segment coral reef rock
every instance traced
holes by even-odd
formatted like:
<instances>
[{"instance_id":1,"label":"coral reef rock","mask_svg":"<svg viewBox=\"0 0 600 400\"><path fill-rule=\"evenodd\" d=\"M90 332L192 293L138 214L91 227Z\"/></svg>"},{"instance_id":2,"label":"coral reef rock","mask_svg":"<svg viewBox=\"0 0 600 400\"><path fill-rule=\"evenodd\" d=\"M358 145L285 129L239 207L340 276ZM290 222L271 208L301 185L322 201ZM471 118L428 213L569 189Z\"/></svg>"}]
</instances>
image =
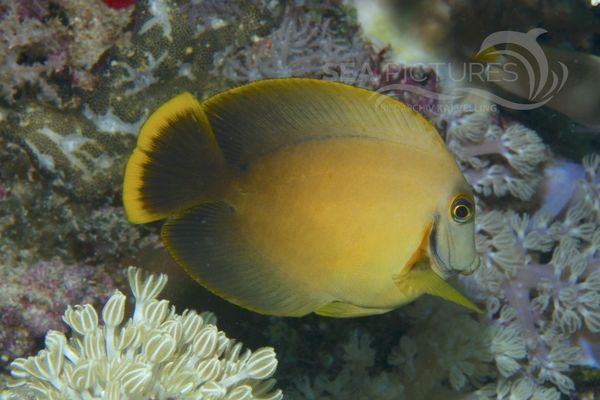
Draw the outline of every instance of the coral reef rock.
<instances>
[{"instance_id":1,"label":"coral reef rock","mask_svg":"<svg viewBox=\"0 0 600 400\"><path fill-rule=\"evenodd\" d=\"M60 87L70 87L66 103L61 100L60 93L50 101L40 95L51 90L46 80L36 78L40 73L33 77L38 88L25 91L7 108L0 104L3 123L0 128L0 135L24 146L36 162L37 167L77 197L99 198L119 187L126 156L134 146L135 138L139 127L149 113L169 98L183 91L190 91L200 98L220 89L209 77L215 53L230 45L241 46L253 36L267 30L277 14L279 6L258 2L229 2L233 10L229 18L220 18L218 2L180 2L165 0L137 1L135 7L115 10L98 1L96 6L105 8L111 13L131 13L132 27L127 39L115 41L114 45L102 53L102 59L96 62L91 55L81 54L77 62L87 69L94 62L94 80L87 88L72 82L78 74L70 74ZM97 19L86 7L76 7L77 15L72 20L91 29L65 38L64 46L75 54L82 48L106 48L102 45L92 45ZM8 67L5 76L28 80L19 69ZM14 30L28 31L26 22L16 19ZM57 36L42 32L39 39L52 40ZM52 51L53 47L42 42L40 52ZM48 66L44 63L45 68L60 69L64 65ZM110 33L110 24L101 26Z\"/></svg>"}]
</instances>

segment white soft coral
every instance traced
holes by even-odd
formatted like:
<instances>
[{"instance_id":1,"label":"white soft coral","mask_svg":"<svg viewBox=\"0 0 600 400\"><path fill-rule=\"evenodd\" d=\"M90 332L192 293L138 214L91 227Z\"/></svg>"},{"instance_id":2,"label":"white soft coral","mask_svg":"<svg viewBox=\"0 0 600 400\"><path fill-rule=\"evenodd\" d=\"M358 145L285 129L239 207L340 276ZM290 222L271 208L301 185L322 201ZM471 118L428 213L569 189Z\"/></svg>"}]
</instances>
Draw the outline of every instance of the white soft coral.
<instances>
[{"instance_id":1,"label":"white soft coral","mask_svg":"<svg viewBox=\"0 0 600 400\"><path fill-rule=\"evenodd\" d=\"M448 127L446 139L449 148L456 156L462 165L464 174L476 192L487 197L493 195L500 197L509 194L521 200L530 200L541 180L541 174L543 163L548 160L548 151L537 134L533 131L518 123L510 123L505 126L499 122L495 116L485 112L479 112L462 115L456 115L448 121Z\"/></svg>"}]
</instances>

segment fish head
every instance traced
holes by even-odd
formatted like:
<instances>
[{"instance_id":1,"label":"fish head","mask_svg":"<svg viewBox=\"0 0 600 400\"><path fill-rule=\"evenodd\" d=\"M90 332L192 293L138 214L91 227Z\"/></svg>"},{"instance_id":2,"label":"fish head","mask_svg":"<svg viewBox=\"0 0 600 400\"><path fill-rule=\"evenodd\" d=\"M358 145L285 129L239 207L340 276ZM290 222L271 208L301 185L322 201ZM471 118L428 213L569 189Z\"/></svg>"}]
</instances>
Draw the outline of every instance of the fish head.
<instances>
[{"instance_id":1,"label":"fish head","mask_svg":"<svg viewBox=\"0 0 600 400\"><path fill-rule=\"evenodd\" d=\"M471 190L467 187L462 187L441 201L436 211L429 236L429 243L428 250L432 268L436 274L445 279L454 274L471 274L479 267L480 259L475 248L475 202Z\"/></svg>"}]
</instances>

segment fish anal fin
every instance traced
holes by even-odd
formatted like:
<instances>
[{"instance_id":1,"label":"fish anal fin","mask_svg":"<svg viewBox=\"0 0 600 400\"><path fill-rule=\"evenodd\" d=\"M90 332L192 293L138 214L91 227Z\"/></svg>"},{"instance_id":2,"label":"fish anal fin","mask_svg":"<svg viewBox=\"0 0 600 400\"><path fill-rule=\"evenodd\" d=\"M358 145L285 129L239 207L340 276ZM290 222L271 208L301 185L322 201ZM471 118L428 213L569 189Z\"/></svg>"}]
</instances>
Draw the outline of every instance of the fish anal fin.
<instances>
[{"instance_id":1,"label":"fish anal fin","mask_svg":"<svg viewBox=\"0 0 600 400\"><path fill-rule=\"evenodd\" d=\"M327 317L344 318L350 318L381 314L391 311L391 309L368 308L362 307L347 303L335 301L317 308L314 312L318 315Z\"/></svg>"},{"instance_id":2,"label":"fish anal fin","mask_svg":"<svg viewBox=\"0 0 600 400\"><path fill-rule=\"evenodd\" d=\"M227 202L219 201L201 205L191 209L167 222L162 228L161 236L170 254L189 275L211 292L237 305L258 313L282 316L302 316L311 312L326 300L303 290L302 285L294 281L293 276L283 273L281 268L274 266L249 244L247 239L237 225L237 212Z\"/></svg>"},{"instance_id":3,"label":"fish anal fin","mask_svg":"<svg viewBox=\"0 0 600 400\"><path fill-rule=\"evenodd\" d=\"M482 313L481 309L467 298L461 293L429 268L413 268L409 273L394 276L394 281L400 290L415 297L415 298L423 294L428 294L439 297L463 306L475 312Z\"/></svg>"}]
</instances>

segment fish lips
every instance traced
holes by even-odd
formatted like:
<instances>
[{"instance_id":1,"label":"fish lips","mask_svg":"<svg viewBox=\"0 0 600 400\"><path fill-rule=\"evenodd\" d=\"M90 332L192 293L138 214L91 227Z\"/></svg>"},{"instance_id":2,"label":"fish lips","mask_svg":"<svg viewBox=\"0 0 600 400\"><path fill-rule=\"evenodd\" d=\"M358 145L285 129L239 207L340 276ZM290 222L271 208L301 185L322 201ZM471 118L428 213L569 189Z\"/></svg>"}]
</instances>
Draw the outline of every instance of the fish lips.
<instances>
[{"instance_id":1,"label":"fish lips","mask_svg":"<svg viewBox=\"0 0 600 400\"><path fill-rule=\"evenodd\" d=\"M429 252L432 270L443 279L447 279L451 276L457 273L465 275L470 275L478 269L480 265L480 257L476 256L468 266L452 266L443 261L438 252L437 239L437 235L438 231L437 227L438 223L438 216L436 216L429 236Z\"/></svg>"}]
</instances>

